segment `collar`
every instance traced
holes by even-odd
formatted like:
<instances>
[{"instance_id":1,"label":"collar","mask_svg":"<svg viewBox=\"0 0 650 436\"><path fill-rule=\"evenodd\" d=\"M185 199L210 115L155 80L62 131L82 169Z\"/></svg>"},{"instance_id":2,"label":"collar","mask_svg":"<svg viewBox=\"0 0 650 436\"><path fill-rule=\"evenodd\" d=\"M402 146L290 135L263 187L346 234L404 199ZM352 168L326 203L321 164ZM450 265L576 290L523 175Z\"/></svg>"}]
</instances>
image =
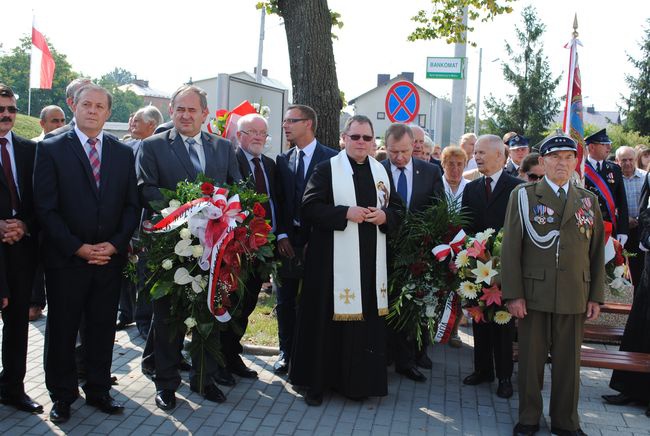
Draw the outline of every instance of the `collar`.
<instances>
[{"instance_id":1,"label":"collar","mask_svg":"<svg viewBox=\"0 0 650 436\"><path fill-rule=\"evenodd\" d=\"M625 177L627 176L623 175L623 178L629 180L636 178L644 178L646 174L646 172L638 168L635 168L635 170L631 177Z\"/></svg>"},{"instance_id":2,"label":"collar","mask_svg":"<svg viewBox=\"0 0 650 436\"><path fill-rule=\"evenodd\" d=\"M240 148L244 154L247 160L247 161L251 162L255 157L259 157L261 163L262 159L261 155L259 156L255 156L250 153L243 148L241 146Z\"/></svg>"},{"instance_id":3,"label":"collar","mask_svg":"<svg viewBox=\"0 0 650 436\"><path fill-rule=\"evenodd\" d=\"M10 131L3 137L8 141L7 146L10 147L13 145L12 136L13 138L12 131ZM1 139L2 137L3 136L0 136Z\"/></svg>"},{"instance_id":4,"label":"collar","mask_svg":"<svg viewBox=\"0 0 650 436\"><path fill-rule=\"evenodd\" d=\"M553 182L546 176L545 175L544 179L551 188L556 195L557 195L560 186L559 186ZM562 188L564 188L566 194L568 195L568 192L570 183L567 181L563 186L562 184Z\"/></svg>"},{"instance_id":5,"label":"collar","mask_svg":"<svg viewBox=\"0 0 650 436\"><path fill-rule=\"evenodd\" d=\"M304 151L305 157L311 158L316 148L317 142L317 141L314 137L313 141L308 144L308 145L301 149L300 148L296 146L297 150L296 149L296 153L299 153L302 149L303 153Z\"/></svg>"},{"instance_id":6,"label":"collar","mask_svg":"<svg viewBox=\"0 0 650 436\"><path fill-rule=\"evenodd\" d=\"M80 141L83 147L84 146L85 146L89 138L85 133L83 133L75 124L74 129L74 130ZM103 143L103 129L97 136L96 138L98 139L100 145L104 144Z\"/></svg>"},{"instance_id":7,"label":"collar","mask_svg":"<svg viewBox=\"0 0 650 436\"><path fill-rule=\"evenodd\" d=\"M197 144L202 145L201 134L201 132L198 133L198 134L192 137L196 142ZM184 144L186 144L186 142L189 137L184 135L179 132L179 136L180 135L182 139Z\"/></svg>"},{"instance_id":8,"label":"collar","mask_svg":"<svg viewBox=\"0 0 650 436\"><path fill-rule=\"evenodd\" d=\"M411 172L413 172L413 159L411 158L409 162L404 166L405 170L407 170ZM399 171L399 168L396 166L391 162L390 167L391 165L391 172Z\"/></svg>"},{"instance_id":9,"label":"collar","mask_svg":"<svg viewBox=\"0 0 650 436\"><path fill-rule=\"evenodd\" d=\"M512 159L508 158L508 163L511 163L517 171L518 170L519 170L520 165L516 164ZM507 164L506 165L507 167Z\"/></svg>"},{"instance_id":10,"label":"collar","mask_svg":"<svg viewBox=\"0 0 650 436\"><path fill-rule=\"evenodd\" d=\"M604 160L598 161L594 159L590 156L588 156L588 160L592 165L595 170L597 167L597 163L600 163L601 169L603 168Z\"/></svg>"},{"instance_id":11,"label":"collar","mask_svg":"<svg viewBox=\"0 0 650 436\"><path fill-rule=\"evenodd\" d=\"M503 169L500 169L500 170L490 176L487 176L483 174L484 177L489 177L493 180L491 181L496 184L498 181L503 172Z\"/></svg>"}]
</instances>

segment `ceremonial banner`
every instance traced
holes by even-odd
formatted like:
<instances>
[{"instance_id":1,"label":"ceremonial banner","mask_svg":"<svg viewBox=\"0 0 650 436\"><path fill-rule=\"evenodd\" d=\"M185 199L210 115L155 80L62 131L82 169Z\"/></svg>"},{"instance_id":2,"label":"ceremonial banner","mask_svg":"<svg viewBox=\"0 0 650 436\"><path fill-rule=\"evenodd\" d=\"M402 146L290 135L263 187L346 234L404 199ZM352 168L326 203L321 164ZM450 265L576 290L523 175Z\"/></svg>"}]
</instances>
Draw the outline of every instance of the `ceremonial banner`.
<instances>
[{"instance_id":1,"label":"ceremonial banner","mask_svg":"<svg viewBox=\"0 0 650 436\"><path fill-rule=\"evenodd\" d=\"M586 156L585 149L583 118L583 108L582 101L580 71L578 63L577 45L582 45L577 38L577 32L574 32L574 38L564 46L570 49L570 61L568 82L563 121L563 131L569 136L577 142L577 160L576 171L581 181L581 183L584 187L584 169Z\"/></svg>"},{"instance_id":2,"label":"ceremonial banner","mask_svg":"<svg viewBox=\"0 0 650 436\"><path fill-rule=\"evenodd\" d=\"M42 33L37 28L35 16L33 20L32 33L31 64L30 71L30 88L45 89L51 89L55 70L55 62L49 48L46 40Z\"/></svg>"}]
</instances>

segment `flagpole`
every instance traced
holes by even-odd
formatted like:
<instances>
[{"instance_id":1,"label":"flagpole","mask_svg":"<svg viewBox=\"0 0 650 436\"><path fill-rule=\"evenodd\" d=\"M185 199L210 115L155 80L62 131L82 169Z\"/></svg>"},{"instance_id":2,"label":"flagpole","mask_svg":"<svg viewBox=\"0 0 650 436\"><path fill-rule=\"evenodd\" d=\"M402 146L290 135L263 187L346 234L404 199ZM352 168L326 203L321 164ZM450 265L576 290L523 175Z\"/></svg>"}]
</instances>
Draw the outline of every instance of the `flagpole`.
<instances>
[{"instance_id":1,"label":"flagpole","mask_svg":"<svg viewBox=\"0 0 650 436\"><path fill-rule=\"evenodd\" d=\"M30 33L32 42L30 49L30 73L28 83L28 102L27 115L31 117L31 81L32 69L31 65L33 54L34 47L33 42L33 32L35 17L34 10L32 10L32 28Z\"/></svg>"}]
</instances>

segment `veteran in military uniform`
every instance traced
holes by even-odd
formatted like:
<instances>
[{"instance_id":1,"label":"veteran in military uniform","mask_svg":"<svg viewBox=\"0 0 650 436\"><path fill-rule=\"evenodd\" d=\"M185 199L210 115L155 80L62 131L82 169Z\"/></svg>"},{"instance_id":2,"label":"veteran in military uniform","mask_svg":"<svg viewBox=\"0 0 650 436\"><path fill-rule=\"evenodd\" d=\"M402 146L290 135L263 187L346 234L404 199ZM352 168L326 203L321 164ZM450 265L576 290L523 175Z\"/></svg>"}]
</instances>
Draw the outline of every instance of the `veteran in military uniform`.
<instances>
[{"instance_id":1,"label":"veteran in military uniform","mask_svg":"<svg viewBox=\"0 0 650 436\"><path fill-rule=\"evenodd\" d=\"M603 220L612 223L612 236L616 237L621 244L625 245L628 238L628 210L626 193L621 168L616 163L606 160L611 148L611 141L606 133L606 129L603 129L585 138L585 142L588 147L588 157L585 163L585 187L594 193L598 199Z\"/></svg>"},{"instance_id":2,"label":"veteran in military uniform","mask_svg":"<svg viewBox=\"0 0 650 436\"><path fill-rule=\"evenodd\" d=\"M512 433L516 435L531 435L538 431L543 405L541 393L545 363L549 352L552 357L552 382L550 406L551 432L558 435L582 435L578 415L580 353L585 319L593 320L598 316L605 286L604 237L602 217L594 194L569 182L576 165L576 143L569 137L559 134L547 138L540 147L541 161L547 174L541 182L521 184L511 194L505 220L502 254L502 290L509 312L519 319L519 422Z\"/></svg>"}]
</instances>

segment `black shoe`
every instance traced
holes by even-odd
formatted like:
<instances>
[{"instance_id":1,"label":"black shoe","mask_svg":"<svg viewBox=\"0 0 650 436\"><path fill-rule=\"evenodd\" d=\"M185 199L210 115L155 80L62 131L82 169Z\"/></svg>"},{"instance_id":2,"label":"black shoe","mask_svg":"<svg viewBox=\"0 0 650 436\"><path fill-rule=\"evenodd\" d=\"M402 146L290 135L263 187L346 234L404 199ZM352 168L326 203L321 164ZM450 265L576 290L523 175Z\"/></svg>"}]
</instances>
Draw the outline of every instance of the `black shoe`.
<instances>
[{"instance_id":1,"label":"black shoe","mask_svg":"<svg viewBox=\"0 0 650 436\"><path fill-rule=\"evenodd\" d=\"M54 401L49 417L51 422L59 424L67 422L70 418L70 404L66 402L62 401Z\"/></svg>"},{"instance_id":2,"label":"black shoe","mask_svg":"<svg viewBox=\"0 0 650 436\"><path fill-rule=\"evenodd\" d=\"M89 396L86 400L86 404L92 406L105 413L112 415L119 414L123 412L124 406L120 403L115 400L108 394L100 397L93 398Z\"/></svg>"},{"instance_id":3,"label":"black shoe","mask_svg":"<svg viewBox=\"0 0 650 436\"><path fill-rule=\"evenodd\" d=\"M555 435L562 436L587 436L585 432L580 428L574 431L561 429L551 426L551 433Z\"/></svg>"},{"instance_id":4,"label":"black shoe","mask_svg":"<svg viewBox=\"0 0 650 436\"><path fill-rule=\"evenodd\" d=\"M204 386L202 396L206 399L213 402L222 403L226 401L226 397L224 393L218 388L216 384L212 383ZM193 392L200 393L198 388L194 387L195 386L190 386L190 388Z\"/></svg>"},{"instance_id":5,"label":"black shoe","mask_svg":"<svg viewBox=\"0 0 650 436\"><path fill-rule=\"evenodd\" d=\"M173 410L176 406L176 402L175 391L166 389L158 391L155 398L155 402L158 407L163 410Z\"/></svg>"},{"instance_id":6,"label":"black shoe","mask_svg":"<svg viewBox=\"0 0 650 436\"><path fill-rule=\"evenodd\" d=\"M237 365L229 366L228 369L231 373L239 376L240 377L245 378L254 379L258 377L258 373L255 371L247 367L242 363L242 366Z\"/></svg>"},{"instance_id":7,"label":"black shoe","mask_svg":"<svg viewBox=\"0 0 650 436\"><path fill-rule=\"evenodd\" d=\"M128 322L118 321L116 324L116 331L126 330L131 324L133 324L132 322Z\"/></svg>"},{"instance_id":8,"label":"black shoe","mask_svg":"<svg viewBox=\"0 0 650 436\"><path fill-rule=\"evenodd\" d=\"M414 381L419 382L423 382L427 380L427 379L415 366L410 368L396 368L396 372Z\"/></svg>"},{"instance_id":9,"label":"black shoe","mask_svg":"<svg viewBox=\"0 0 650 436\"><path fill-rule=\"evenodd\" d=\"M216 383L225 386L235 386L236 382L230 371L226 368L219 367L216 374L213 378Z\"/></svg>"},{"instance_id":10,"label":"black shoe","mask_svg":"<svg viewBox=\"0 0 650 436\"><path fill-rule=\"evenodd\" d=\"M490 382L494 381L494 376L487 376L480 372L476 371L464 378L463 383L467 385L477 385L486 382Z\"/></svg>"},{"instance_id":11,"label":"black shoe","mask_svg":"<svg viewBox=\"0 0 650 436\"><path fill-rule=\"evenodd\" d=\"M184 358L182 358L180 363L179 366L179 370L182 371L187 372L191 370L191 364Z\"/></svg>"},{"instance_id":12,"label":"black shoe","mask_svg":"<svg viewBox=\"0 0 650 436\"><path fill-rule=\"evenodd\" d=\"M416 361L416 365L421 368L428 369L432 369L432 362L431 360L426 353L422 353L421 355L417 357Z\"/></svg>"},{"instance_id":13,"label":"black shoe","mask_svg":"<svg viewBox=\"0 0 650 436\"><path fill-rule=\"evenodd\" d=\"M322 393L318 393L312 392L312 390L308 391L304 397L306 404L310 406L316 407L321 406L321 405L323 401L323 395Z\"/></svg>"},{"instance_id":14,"label":"black shoe","mask_svg":"<svg viewBox=\"0 0 650 436\"><path fill-rule=\"evenodd\" d=\"M620 394L606 395L602 395L602 398L608 403L614 405L625 405L635 401L634 400L634 399L622 393L618 393Z\"/></svg>"},{"instance_id":15,"label":"black shoe","mask_svg":"<svg viewBox=\"0 0 650 436\"><path fill-rule=\"evenodd\" d=\"M535 434L535 433L539 431L539 425L529 425L518 423L517 423L513 430L513 436L531 436Z\"/></svg>"},{"instance_id":16,"label":"black shoe","mask_svg":"<svg viewBox=\"0 0 650 436\"><path fill-rule=\"evenodd\" d=\"M24 411L30 413L43 413L43 406L35 402L28 396L23 393L16 395L4 395L0 397L0 403L11 406L19 410Z\"/></svg>"},{"instance_id":17,"label":"black shoe","mask_svg":"<svg viewBox=\"0 0 650 436\"><path fill-rule=\"evenodd\" d=\"M289 358L284 352L281 352L277 361L276 361L273 366L275 375L276 374L285 374L288 372L288 368Z\"/></svg>"},{"instance_id":18,"label":"black shoe","mask_svg":"<svg viewBox=\"0 0 650 436\"><path fill-rule=\"evenodd\" d=\"M507 379L500 379L499 382L497 390L497 396L501 398L511 398L513 394L513 389L512 384L510 379L509 378Z\"/></svg>"}]
</instances>

